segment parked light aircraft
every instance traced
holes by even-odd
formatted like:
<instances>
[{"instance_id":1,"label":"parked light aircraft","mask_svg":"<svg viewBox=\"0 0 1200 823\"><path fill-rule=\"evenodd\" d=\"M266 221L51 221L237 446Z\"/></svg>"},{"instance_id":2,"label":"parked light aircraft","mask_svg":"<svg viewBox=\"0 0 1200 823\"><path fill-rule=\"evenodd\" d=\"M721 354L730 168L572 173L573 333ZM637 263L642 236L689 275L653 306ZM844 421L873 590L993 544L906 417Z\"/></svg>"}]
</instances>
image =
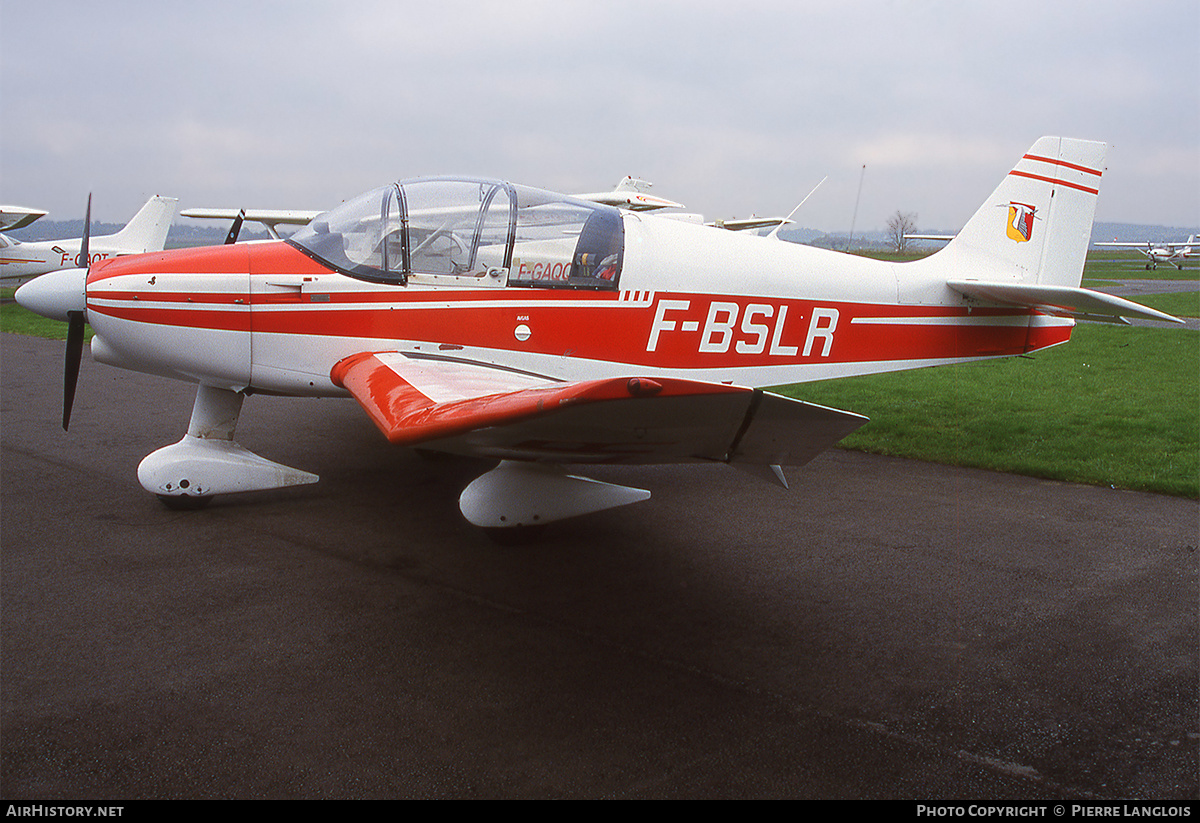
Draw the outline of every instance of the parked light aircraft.
<instances>
[{"instance_id":1,"label":"parked light aircraft","mask_svg":"<svg viewBox=\"0 0 1200 823\"><path fill-rule=\"evenodd\" d=\"M649 491L590 480L564 469L565 464L729 463L783 483L782 465L801 465L867 421L857 414L786 398L760 387L1017 355L1068 342L1076 317L1175 319L1124 299L1079 287L1106 150L1102 143L1046 136L1025 153L952 242L926 259L897 264L662 218L493 180L429 178L390 183L325 212L286 241L228 245L108 260L36 279L18 291L17 301L40 314L70 322L63 424L68 424L85 320L93 327L92 356L101 363L199 383L187 435L143 459L137 474L143 487L175 507L199 505L215 495L315 482L317 476L260 458L234 441L244 398L254 394L352 396L390 441L398 445L495 458L499 465L466 486L459 508L470 523L503 533L646 499Z\"/></svg>"},{"instance_id":2,"label":"parked light aircraft","mask_svg":"<svg viewBox=\"0 0 1200 823\"><path fill-rule=\"evenodd\" d=\"M178 205L177 199L153 196L120 231L111 235L89 238L88 265L113 257L162 250ZM81 265L80 253L82 238L40 241L19 241L5 235L0 235L0 284L11 287L51 271L74 268Z\"/></svg>"},{"instance_id":3,"label":"parked light aircraft","mask_svg":"<svg viewBox=\"0 0 1200 823\"><path fill-rule=\"evenodd\" d=\"M1137 250L1147 257L1146 270L1156 269L1159 262L1171 263L1182 271L1184 261L1193 255L1192 247L1195 243L1195 235L1190 235L1186 242L1155 243L1155 241L1135 242L1099 242L1094 245L1098 247L1115 248L1128 248Z\"/></svg>"}]
</instances>

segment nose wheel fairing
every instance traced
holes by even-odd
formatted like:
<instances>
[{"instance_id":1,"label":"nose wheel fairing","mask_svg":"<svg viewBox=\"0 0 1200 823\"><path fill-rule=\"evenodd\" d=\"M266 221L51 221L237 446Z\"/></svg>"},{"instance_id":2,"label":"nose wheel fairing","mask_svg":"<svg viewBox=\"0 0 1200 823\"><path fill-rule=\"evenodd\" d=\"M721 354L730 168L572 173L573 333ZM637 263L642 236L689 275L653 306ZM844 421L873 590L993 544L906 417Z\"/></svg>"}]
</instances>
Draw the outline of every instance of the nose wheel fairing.
<instances>
[{"instance_id":1,"label":"nose wheel fairing","mask_svg":"<svg viewBox=\"0 0 1200 823\"><path fill-rule=\"evenodd\" d=\"M201 385L198 389L188 432L179 442L157 450L143 459L138 468L138 478L143 488L172 504L174 498L204 499L213 495L280 488L318 482L318 476L265 459L236 443L233 439L244 396L230 390Z\"/></svg>"}]
</instances>

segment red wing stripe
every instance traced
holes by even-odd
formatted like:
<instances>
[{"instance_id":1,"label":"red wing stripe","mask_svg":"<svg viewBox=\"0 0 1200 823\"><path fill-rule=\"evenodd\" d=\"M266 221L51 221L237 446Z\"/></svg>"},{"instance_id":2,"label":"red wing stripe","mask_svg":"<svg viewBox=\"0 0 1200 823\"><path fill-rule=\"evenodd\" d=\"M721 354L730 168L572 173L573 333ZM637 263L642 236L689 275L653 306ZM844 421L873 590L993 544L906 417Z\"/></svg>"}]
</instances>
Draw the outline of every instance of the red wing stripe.
<instances>
[{"instance_id":1,"label":"red wing stripe","mask_svg":"<svg viewBox=\"0 0 1200 823\"><path fill-rule=\"evenodd\" d=\"M1018 176L1064 186L1075 189L1095 195L1098 195L1098 189L1088 187L1064 180L1015 170L1009 174Z\"/></svg>"},{"instance_id":2,"label":"red wing stripe","mask_svg":"<svg viewBox=\"0 0 1200 823\"><path fill-rule=\"evenodd\" d=\"M1097 176L1102 176L1102 171L1056 159L1027 154L1022 158L1062 166Z\"/></svg>"}]
</instances>

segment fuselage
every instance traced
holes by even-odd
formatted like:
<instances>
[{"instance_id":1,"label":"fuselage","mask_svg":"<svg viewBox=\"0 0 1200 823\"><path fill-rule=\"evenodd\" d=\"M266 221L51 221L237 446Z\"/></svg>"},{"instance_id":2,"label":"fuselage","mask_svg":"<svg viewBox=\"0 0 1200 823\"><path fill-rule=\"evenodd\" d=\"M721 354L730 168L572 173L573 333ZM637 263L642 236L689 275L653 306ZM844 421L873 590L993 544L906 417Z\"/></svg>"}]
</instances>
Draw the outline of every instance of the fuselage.
<instances>
[{"instance_id":1,"label":"fuselage","mask_svg":"<svg viewBox=\"0 0 1200 823\"><path fill-rule=\"evenodd\" d=\"M946 287L942 273L926 272L921 263L894 264L649 216L624 214L624 260L617 280L595 289L570 288L546 266L546 278L533 278L535 253L513 259L510 267L470 276L413 273L404 284L373 282L337 271L286 242L253 243L142 255L105 261L93 267L87 279L87 318L96 333L92 353L99 362L230 389L296 395L340 395L329 374L337 361L360 352L405 351L432 357L469 359L568 381L635 374L683 377L759 387L1018 354L1067 342L1073 322L1024 308L975 308Z\"/></svg>"},{"instance_id":2,"label":"fuselage","mask_svg":"<svg viewBox=\"0 0 1200 823\"><path fill-rule=\"evenodd\" d=\"M57 270L77 267L81 265L80 255L81 239L46 241L17 241L5 235L0 235L0 284L7 287L13 287L42 274ZM112 257L139 252L144 249L131 249L106 243L104 237L91 239L87 265L92 265Z\"/></svg>"}]
</instances>

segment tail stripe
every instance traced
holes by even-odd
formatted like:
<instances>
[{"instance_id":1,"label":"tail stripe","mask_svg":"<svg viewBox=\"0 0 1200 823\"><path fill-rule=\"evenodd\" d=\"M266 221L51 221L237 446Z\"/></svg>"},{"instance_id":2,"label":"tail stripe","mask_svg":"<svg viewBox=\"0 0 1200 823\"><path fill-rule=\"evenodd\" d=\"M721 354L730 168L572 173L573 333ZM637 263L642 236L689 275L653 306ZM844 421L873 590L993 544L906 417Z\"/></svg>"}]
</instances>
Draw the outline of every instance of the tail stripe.
<instances>
[{"instance_id":1,"label":"tail stripe","mask_svg":"<svg viewBox=\"0 0 1200 823\"><path fill-rule=\"evenodd\" d=\"M1039 139L1027 150L953 240L923 267L944 277L945 282L974 281L1079 288L1105 162L1106 145L1098 142L1050 136Z\"/></svg>"},{"instance_id":2,"label":"tail stripe","mask_svg":"<svg viewBox=\"0 0 1200 823\"><path fill-rule=\"evenodd\" d=\"M1030 154L1026 154L1023 158L1062 166L1083 172L1095 175L1098 177L1102 175L1102 171L1085 166L1064 161Z\"/></svg>"},{"instance_id":3,"label":"tail stripe","mask_svg":"<svg viewBox=\"0 0 1200 823\"><path fill-rule=\"evenodd\" d=\"M1026 172L1018 171L1014 169L1009 175L1023 177L1064 186L1079 190L1094 195L1098 195L1098 189L1084 186L1058 178L1047 177ZM1085 169L1084 171L1091 171Z\"/></svg>"}]
</instances>

